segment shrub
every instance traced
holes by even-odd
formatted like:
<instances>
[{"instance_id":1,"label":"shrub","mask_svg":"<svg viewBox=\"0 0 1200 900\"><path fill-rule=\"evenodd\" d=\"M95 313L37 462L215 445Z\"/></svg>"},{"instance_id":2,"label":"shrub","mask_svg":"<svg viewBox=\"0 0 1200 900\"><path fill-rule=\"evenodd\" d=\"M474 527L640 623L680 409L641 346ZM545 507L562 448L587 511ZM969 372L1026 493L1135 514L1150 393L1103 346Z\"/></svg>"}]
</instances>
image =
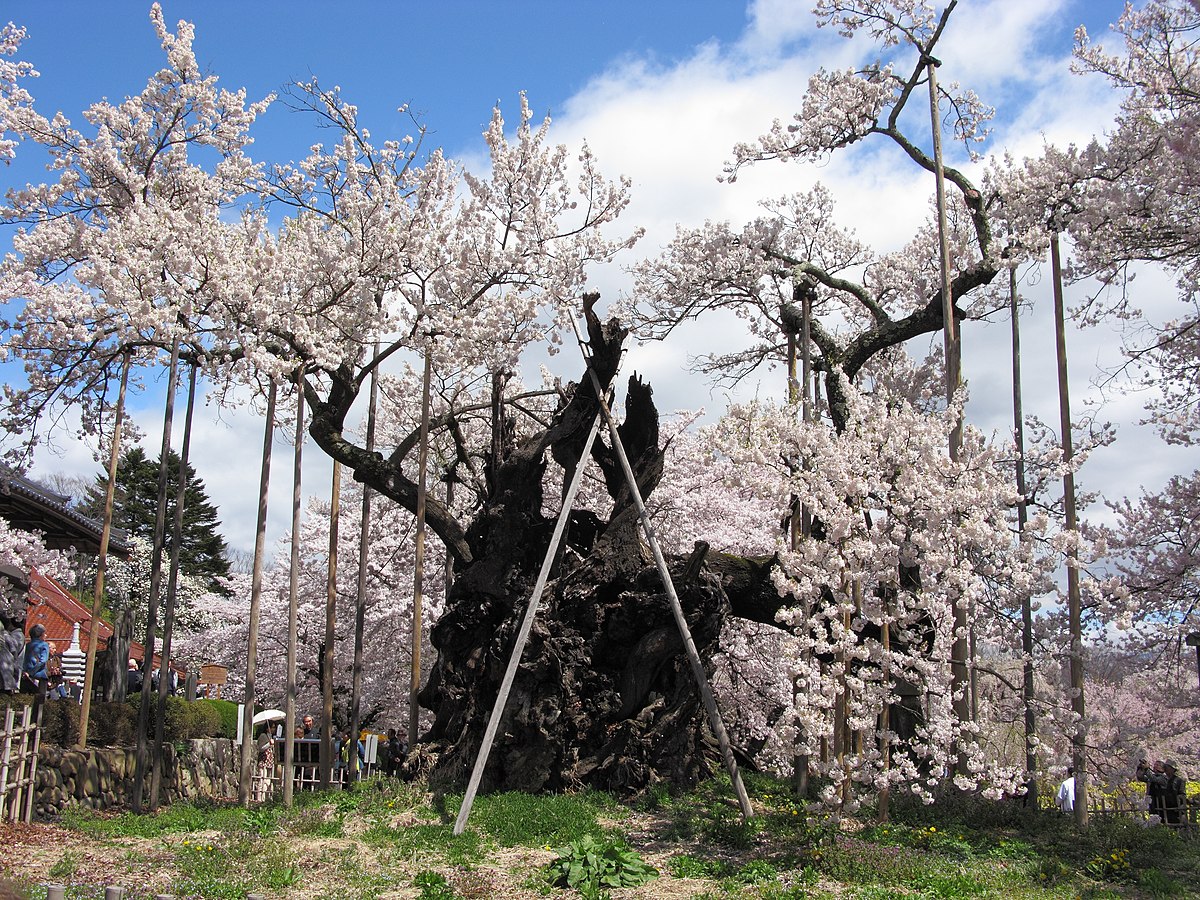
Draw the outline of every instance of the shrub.
<instances>
[{"instance_id":1,"label":"shrub","mask_svg":"<svg viewBox=\"0 0 1200 900\"><path fill-rule=\"evenodd\" d=\"M195 701L189 702L179 697L167 696L164 729L164 739L173 742L220 736L224 730L220 712L208 702Z\"/></svg>"},{"instance_id":2,"label":"shrub","mask_svg":"<svg viewBox=\"0 0 1200 900\"><path fill-rule=\"evenodd\" d=\"M54 700L44 703L42 713L42 742L67 747L78 743L81 709L75 702L68 700Z\"/></svg>"},{"instance_id":3,"label":"shrub","mask_svg":"<svg viewBox=\"0 0 1200 900\"><path fill-rule=\"evenodd\" d=\"M220 730L210 736L227 738L234 741L237 735L238 719L238 703L221 699L202 699L194 701L193 706L206 706L216 711L220 722Z\"/></svg>"},{"instance_id":4,"label":"shrub","mask_svg":"<svg viewBox=\"0 0 1200 900\"><path fill-rule=\"evenodd\" d=\"M88 744L106 746L128 746L135 742L138 713L137 705L128 701L123 703L115 702L101 702L92 704L89 722Z\"/></svg>"}]
</instances>

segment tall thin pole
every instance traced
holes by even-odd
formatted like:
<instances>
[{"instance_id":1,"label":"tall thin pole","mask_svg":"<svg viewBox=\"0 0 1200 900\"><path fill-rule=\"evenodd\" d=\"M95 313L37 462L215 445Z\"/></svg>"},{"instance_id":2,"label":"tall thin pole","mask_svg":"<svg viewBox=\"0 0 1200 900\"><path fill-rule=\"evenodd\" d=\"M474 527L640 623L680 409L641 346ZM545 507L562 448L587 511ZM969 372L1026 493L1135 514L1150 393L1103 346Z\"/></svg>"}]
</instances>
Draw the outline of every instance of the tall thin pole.
<instances>
[{"instance_id":1,"label":"tall thin pole","mask_svg":"<svg viewBox=\"0 0 1200 900\"><path fill-rule=\"evenodd\" d=\"M419 446L413 598L411 647L411 671L409 701L409 739L414 745L418 738L419 728L419 713L418 696L421 678L421 652L426 501L427 497L428 440L432 365L432 348L426 348L422 390L422 407L419 437Z\"/></svg>"},{"instance_id":2,"label":"tall thin pole","mask_svg":"<svg viewBox=\"0 0 1200 900\"><path fill-rule=\"evenodd\" d=\"M298 608L300 553L301 495L302 481L301 476L304 427L304 367L302 362L296 373L296 406L293 463L293 486L289 575L289 600L285 702L285 734L283 772L283 795L285 807L293 806L294 777L294 733L296 718L297 680Z\"/></svg>"},{"instance_id":3,"label":"tall thin pole","mask_svg":"<svg viewBox=\"0 0 1200 900\"><path fill-rule=\"evenodd\" d=\"M944 347L946 374L946 394L948 407L953 408L954 397L961 384L961 352L955 319L950 274L946 211L945 179L942 152L938 86L936 76L937 60L928 56L926 64L930 98L938 223L941 303L944 326ZM962 725L970 719L968 618L965 597L956 597L953 606L954 639L951 650L952 703L956 719ZM962 444L962 418L960 414L956 419L949 438L949 456L953 463L959 461ZM968 761L960 740L955 767L959 774L966 774Z\"/></svg>"},{"instance_id":4,"label":"tall thin pole","mask_svg":"<svg viewBox=\"0 0 1200 900\"><path fill-rule=\"evenodd\" d=\"M372 489L364 482L363 487L356 593L353 668L352 675L351 736L356 746L361 726L361 699L364 659L364 639L370 535L371 531ZM373 350L365 444L368 455L374 451L377 406L378 400L378 364L379 344L377 339ZM357 777L359 770L358 752L348 752L349 773L352 780Z\"/></svg>"},{"instance_id":5,"label":"tall thin pole","mask_svg":"<svg viewBox=\"0 0 1200 900\"><path fill-rule=\"evenodd\" d=\"M1072 707L1077 719L1072 737L1075 795L1074 811L1077 824L1084 827L1088 822L1086 763L1086 731L1080 586L1076 550L1071 548L1068 552L1067 567L1069 631L1070 639L1070 676L1072 691ZM1065 518L1067 532L1077 532L1078 527L1073 473L1070 468L1073 456L1065 327L1065 315L1059 242L1059 236L1056 231L1051 237L1051 254L1054 295L1062 451L1066 468L1063 478Z\"/></svg>"},{"instance_id":6,"label":"tall thin pole","mask_svg":"<svg viewBox=\"0 0 1200 900\"><path fill-rule=\"evenodd\" d=\"M260 469L260 482L253 563L247 646L247 658L241 753L241 773L239 781L239 802L247 807L250 801L253 736L253 708L256 688L257 655L261 608L262 577L268 512L268 499L272 450L275 426L275 410L277 398L277 386L273 378L268 386L263 445Z\"/></svg>"},{"instance_id":7,"label":"tall thin pole","mask_svg":"<svg viewBox=\"0 0 1200 900\"><path fill-rule=\"evenodd\" d=\"M115 490L120 451L125 400L132 355L128 348L124 353L120 383L114 421L104 505L102 526L87 645L78 746L79 750L86 747L94 681L96 649L98 641L100 619L103 601L108 549L111 538ZM126 660L121 660L114 666L113 671L120 672Z\"/></svg>"},{"instance_id":8,"label":"tall thin pole","mask_svg":"<svg viewBox=\"0 0 1200 900\"><path fill-rule=\"evenodd\" d=\"M151 567L147 620L142 670L144 688L141 693L136 742L136 758L132 805L135 812L142 812L143 806L144 784L148 762L147 741L149 726L151 676L155 642L162 569L162 551L164 546L170 447L179 356L179 338L174 336L172 343L160 459L157 509Z\"/></svg>"},{"instance_id":9,"label":"tall thin pole","mask_svg":"<svg viewBox=\"0 0 1200 900\"><path fill-rule=\"evenodd\" d=\"M160 657L154 744L152 758L150 806L152 810L158 808L163 764L162 751L166 712L166 699L170 688L171 656L177 595L186 493L188 484L187 471L189 460L198 364L194 360L190 366L184 430L176 489L169 572L163 618L162 652ZM143 690L150 690L144 683Z\"/></svg>"},{"instance_id":10,"label":"tall thin pole","mask_svg":"<svg viewBox=\"0 0 1200 900\"><path fill-rule=\"evenodd\" d=\"M565 493L552 536L515 639L513 648L487 723L481 743L454 827L454 834L461 834L466 826L511 689L526 644L567 523L602 420L599 411L594 420Z\"/></svg>"},{"instance_id":11,"label":"tall thin pole","mask_svg":"<svg viewBox=\"0 0 1200 900\"><path fill-rule=\"evenodd\" d=\"M338 550L340 507L341 463L334 459L331 488L331 501L329 517L329 553L327 574L324 642L321 667L322 681L323 718L320 737L321 785L324 790L330 786L333 763L333 685L334 677Z\"/></svg>"},{"instance_id":12,"label":"tall thin pole","mask_svg":"<svg viewBox=\"0 0 1200 900\"><path fill-rule=\"evenodd\" d=\"M1018 539L1023 541L1027 518L1026 496L1027 490L1024 462L1025 448L1021 369L1019 314L1016 268L1012 265L1009 270L1009 285L1012 340L1014 437L1016 448L1016 468ZM1033 621L1031 596L1027 590L1022 597L1022 640L1023 674L1022 694L1024 715L1026 770L1028 774L1027 789L1027 802L1036 809L1037 803L1037 781L1035 775L1037 764L1036 746L1037 728L1033 652Z\"/></svg>"}]
</instances>

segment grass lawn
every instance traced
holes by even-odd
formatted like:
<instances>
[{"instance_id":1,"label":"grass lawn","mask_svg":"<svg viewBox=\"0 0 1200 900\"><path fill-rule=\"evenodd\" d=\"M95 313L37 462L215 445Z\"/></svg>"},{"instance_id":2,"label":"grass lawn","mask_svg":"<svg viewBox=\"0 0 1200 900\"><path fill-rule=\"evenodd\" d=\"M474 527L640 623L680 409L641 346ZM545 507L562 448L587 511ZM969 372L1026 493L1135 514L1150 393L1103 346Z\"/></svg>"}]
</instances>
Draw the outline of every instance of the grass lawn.
<instances>
[{"instance_id":1,"label":"grass lawn","mask_svg":"<svg viewBox=\"0 0 1200 900\"><path fill-rule=\"evenodd\" d=\"M176 804L154 815L71 813L55 823L3 827L0 898L44 898L47 883L64 884L69 898L103 898L105 884L124 885L126 898L244 898L253 892L270 898L466 900L473 898L719 898L884 900L888 898L1139 898L1200 896L1200 839L1125 821L1098 821L1082 832L1059 814L965 796L947 797L930 807L893 802L892 822L879 825L867 816L838 823L794 801L783 783L751 775L747 781L757 816L744 824L727 782L716 781L678 796L663 789L627 805L598 792L544 797L510 793L477 798L466 833L455 837L452 825L461 797L384 779L370 779L351 791L301 795L292 810L273 803L249 810L234 806Z\"/></svg>"}]
</instances>

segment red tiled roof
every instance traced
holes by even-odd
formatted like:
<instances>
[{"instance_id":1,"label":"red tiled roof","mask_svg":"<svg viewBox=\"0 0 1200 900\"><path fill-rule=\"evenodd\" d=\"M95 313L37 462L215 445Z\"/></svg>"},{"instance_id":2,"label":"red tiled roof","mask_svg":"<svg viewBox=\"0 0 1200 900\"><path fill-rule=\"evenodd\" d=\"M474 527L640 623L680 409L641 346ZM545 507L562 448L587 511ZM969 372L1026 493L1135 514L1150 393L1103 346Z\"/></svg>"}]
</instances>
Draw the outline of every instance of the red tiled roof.
<instances>
[{"instance_id":1,"label":"red tiled roof","mask_svg":"<svg viewBox=\"0 0 1200 900\"><path fill-rule=\"evenodd\" d=\"M41 623L45 628L45 640L55 642L61 652L68 647L72 639L75 622L80 623L80 651L87 652L91 618L91 610L78 601L53 579L34 569L30 571L29 604L25 627L26 635L32 626ZM98 648L103 650L114 631L111 625L101 619L99 623ZM142 660L144 656L144 645L133 640L130 646L129 653L132 658ZM160 655L156 653L153 661L160 664ZM173 663L172 668L180 672L184 671Z\"/></svg>"}]
</instances>

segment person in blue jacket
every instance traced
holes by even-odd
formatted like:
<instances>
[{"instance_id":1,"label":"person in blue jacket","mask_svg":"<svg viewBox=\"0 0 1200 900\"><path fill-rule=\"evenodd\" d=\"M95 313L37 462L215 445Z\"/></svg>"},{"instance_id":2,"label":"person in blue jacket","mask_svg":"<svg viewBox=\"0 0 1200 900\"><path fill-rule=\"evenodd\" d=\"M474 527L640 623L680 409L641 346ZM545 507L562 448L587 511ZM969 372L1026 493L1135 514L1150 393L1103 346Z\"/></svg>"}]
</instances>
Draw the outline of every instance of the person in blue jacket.
<instances>
[{"instance_id":1,"label":"person in blue jacket","mask_svg":"<svg viewBox=\"0 0 1200 900\"><path fill-rule=\"evenodd\" d=\"M22 670L22 689L36 694L39 699L45 696L49 678L47 667L49 659L49 644L44 640L45 628L40 624L35 624L30 630L28 643L26 644Z\"/></svg>"}]
</instances>

